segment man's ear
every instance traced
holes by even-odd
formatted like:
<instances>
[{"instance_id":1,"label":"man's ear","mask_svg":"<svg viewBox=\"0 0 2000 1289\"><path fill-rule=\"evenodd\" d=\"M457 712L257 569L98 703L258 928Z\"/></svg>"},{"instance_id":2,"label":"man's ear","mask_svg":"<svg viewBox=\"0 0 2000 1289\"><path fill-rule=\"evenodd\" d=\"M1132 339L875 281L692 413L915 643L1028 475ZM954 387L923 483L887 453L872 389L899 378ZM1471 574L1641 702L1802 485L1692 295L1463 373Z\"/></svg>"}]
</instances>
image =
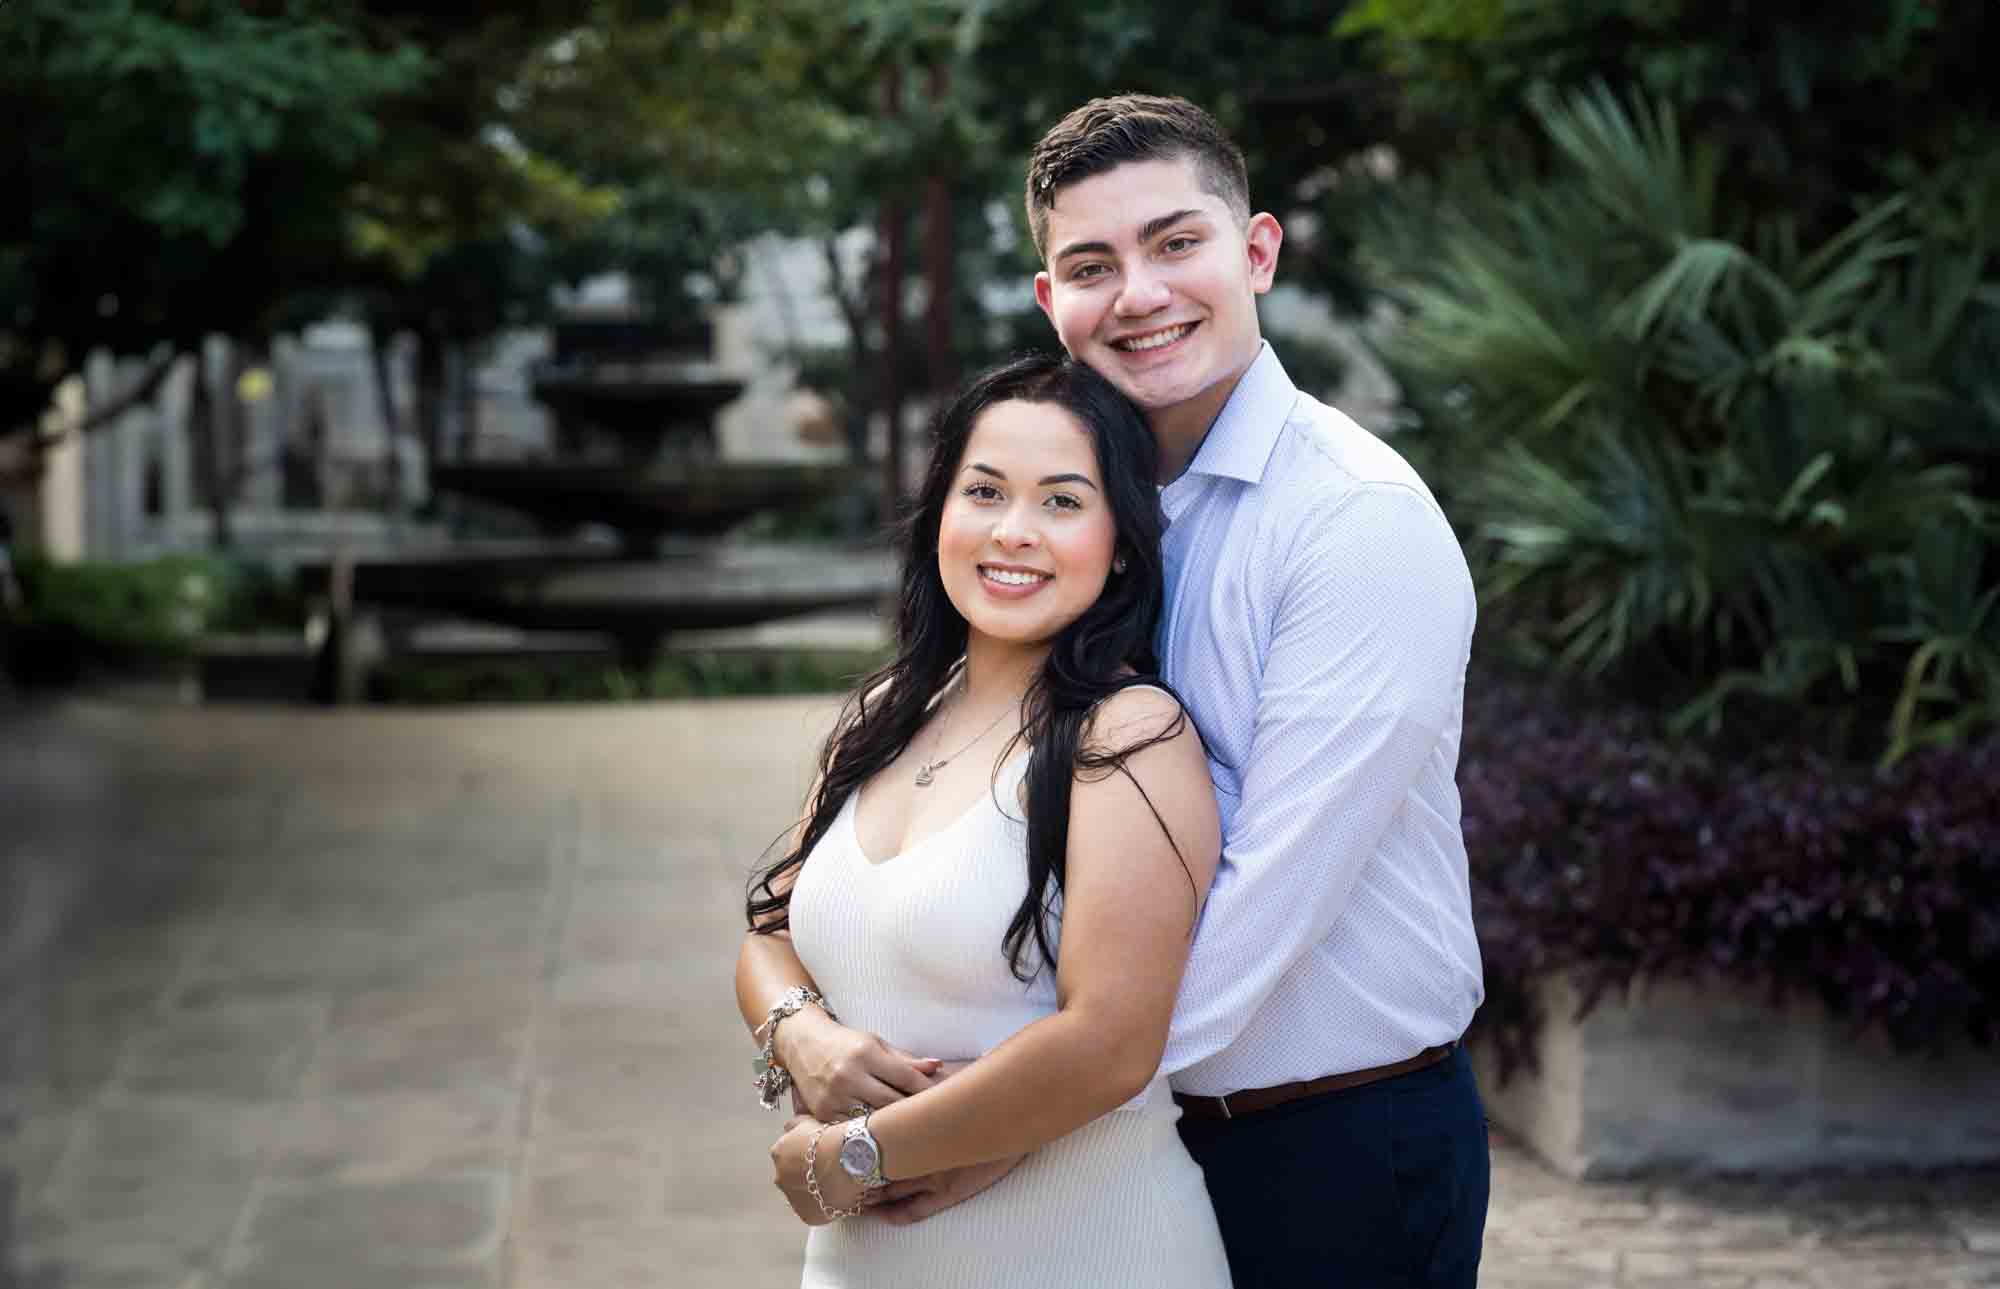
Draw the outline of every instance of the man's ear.
<instances>
[{"instance_id":1,"label":"man's ear","mask_svg":"<svg viewBox=\"0 0 2000 1289\"><path fill-rule=\"evenodd\" d=\"M1052 282L1048 271L1040 271L1035 275L1033 286L1036 303L1054 327L1055 321L1052 308Z\"/></svg>"},{"instance_id":2,"label":"man's ear","mask_svg":"<svg viewBox=\"0 0 2000 1289\"><path fill-rule=\"evenodd\" d=\"M1276 218L1267 212L1260 212L1251 218L1245 230L1245 240L1251 290L1256 294L1267 293L1272 287L1280 248L1283 238L1283 230Z\"/></svg>"}]
</instances>

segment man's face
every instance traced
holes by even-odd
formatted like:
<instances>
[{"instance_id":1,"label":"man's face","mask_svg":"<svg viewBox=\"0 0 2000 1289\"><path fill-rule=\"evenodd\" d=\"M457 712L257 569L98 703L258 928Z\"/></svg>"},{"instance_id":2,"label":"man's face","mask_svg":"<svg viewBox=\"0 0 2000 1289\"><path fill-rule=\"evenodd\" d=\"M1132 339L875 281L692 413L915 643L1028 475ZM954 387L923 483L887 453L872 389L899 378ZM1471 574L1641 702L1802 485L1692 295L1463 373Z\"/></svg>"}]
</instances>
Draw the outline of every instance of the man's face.
<instances>
[{"instance_id":1,"label":"man's face","mask_svg":"<svg viewBox=\"0 0 2000 1289\"><path fill-rule=\"evenodd\" d=\"M1241 373L1255 357L1261 343L1254 297L1270 290L1282 233L1274 217L1259 213L1242 229L1223 199L1203 190L1193 163L1179 159L1130 162L1061 189L1047 218L1047 267L1035 280L1036 298L1069 354L1095 368L1151 415L1157 427L1183 409L1203 412L1198 432L1204 432Z\"/></svg>"}]
</instances>

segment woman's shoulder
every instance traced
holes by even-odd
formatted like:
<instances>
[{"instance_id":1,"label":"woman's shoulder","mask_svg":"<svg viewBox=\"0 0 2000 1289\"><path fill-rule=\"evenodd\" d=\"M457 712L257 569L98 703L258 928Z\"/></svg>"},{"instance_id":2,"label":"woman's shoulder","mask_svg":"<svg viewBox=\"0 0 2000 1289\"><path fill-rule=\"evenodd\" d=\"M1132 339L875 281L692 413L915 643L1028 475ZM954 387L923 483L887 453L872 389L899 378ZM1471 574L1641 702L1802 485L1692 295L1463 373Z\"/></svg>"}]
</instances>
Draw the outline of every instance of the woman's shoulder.
<instances>
[{"instance_id":1,"label":"woman's shoulder","mask_svg":"<svg viewBox=\"0 0 2000 1289\"><path fill-rule=\"evenodd\" d=\"M1177 697L1154 678L1132 677L1097 703L1090 717L1088 735L1091 742L1101 747L1122 748L1175 739L1193 731L1192 723Z\"/></svg>"}]
</instances>

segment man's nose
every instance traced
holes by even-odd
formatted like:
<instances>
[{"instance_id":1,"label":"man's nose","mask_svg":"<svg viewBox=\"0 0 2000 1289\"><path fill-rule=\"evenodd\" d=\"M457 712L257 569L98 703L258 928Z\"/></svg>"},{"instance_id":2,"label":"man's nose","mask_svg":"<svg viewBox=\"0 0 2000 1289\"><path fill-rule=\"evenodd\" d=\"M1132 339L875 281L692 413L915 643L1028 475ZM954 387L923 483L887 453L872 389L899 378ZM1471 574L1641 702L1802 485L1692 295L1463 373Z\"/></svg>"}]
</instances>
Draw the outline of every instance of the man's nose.
<instances>
[{"instance_id":1,"label":"man's nose","mask_svg":"<svg viewBox=\"0 0 2000 1289\"><path fill-rule=\"evenodd\" d=\"M1122 317L1139 317L1163 310L1169 302L1170 292L1163 278L1141 267L1128 272L1114 305L1116 313Z\"/></svg>"}]
</instances>

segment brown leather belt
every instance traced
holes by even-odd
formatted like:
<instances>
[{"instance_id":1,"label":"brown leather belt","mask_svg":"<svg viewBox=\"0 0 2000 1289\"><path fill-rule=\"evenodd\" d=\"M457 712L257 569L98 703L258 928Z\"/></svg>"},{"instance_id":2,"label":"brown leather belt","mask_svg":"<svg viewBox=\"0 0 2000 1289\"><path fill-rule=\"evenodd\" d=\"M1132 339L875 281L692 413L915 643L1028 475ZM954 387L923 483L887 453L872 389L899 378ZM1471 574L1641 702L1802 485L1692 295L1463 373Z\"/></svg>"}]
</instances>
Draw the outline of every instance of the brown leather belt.
<instances>
[{"instance_id":1,"label":"brown leather belt","mask_svg":"<svg viewBox=\"0 0 2000 1289\"><path fill-rule=\"evenodd\" d=\"M1218 1097L1175 1094L1174 1099L1189 1117L1208 1119L1228 1119L1264 1110L1299 1099L1353 1088L1427 1068L1445 1059L1459 1044L1454 1042L1428 1048L1408 1059L1387 1065L1270 1087L1244 1090Z\"/></svg>"}]
</instances>

